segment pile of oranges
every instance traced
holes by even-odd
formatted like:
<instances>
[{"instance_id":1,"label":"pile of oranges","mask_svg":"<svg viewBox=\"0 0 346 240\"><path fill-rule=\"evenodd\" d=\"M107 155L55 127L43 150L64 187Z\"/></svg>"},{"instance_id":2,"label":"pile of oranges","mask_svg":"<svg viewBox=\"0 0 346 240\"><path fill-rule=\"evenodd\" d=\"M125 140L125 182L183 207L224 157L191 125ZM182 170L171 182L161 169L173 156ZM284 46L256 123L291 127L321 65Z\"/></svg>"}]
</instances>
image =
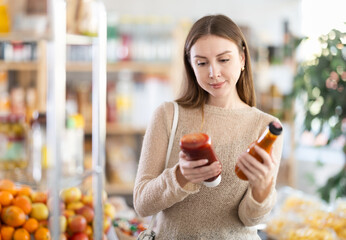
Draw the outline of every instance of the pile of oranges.
<instances>
[{"instance_id":1,"label":"pile of oranges","mask_svg":"<svg viewBox=\"0 0 346 240\"><path fill-rule=\"evenodd\" d=\"M28 186L23 185L18 187L11 180L5 179L1 179L0 184L0 240L30 240L32 235L35 240L50 240L51 236L48 227L48 219L47 194L46 192L35 192Z\"/></svg>"},{"instance_id":2,"label":"pile of oranges","mask_svg":"<svg viewBox=\"0 0 346 240\"><path fill-rule=\"evenodd\" d=\"M0 240L52 240L48 225L49 215L49 209L48 207L51 203L51 199L48 198L48 193L43 191L34 191L31 187L24 185L19 186L9 179L0 179ZM93 226L94 214L92 192L84 193L77 187L73 187L64 189L60 192L60 207L61 215L59 220L60 226L60 236L59 240L88 240L93 239ZM103 190L104 218L104 224L103 228L104 234L103 239L107 239L106 234L111 227L111 222L115 217L116 211L113 205L107 201L107 194Z\"/></svg>"}]
</instances>

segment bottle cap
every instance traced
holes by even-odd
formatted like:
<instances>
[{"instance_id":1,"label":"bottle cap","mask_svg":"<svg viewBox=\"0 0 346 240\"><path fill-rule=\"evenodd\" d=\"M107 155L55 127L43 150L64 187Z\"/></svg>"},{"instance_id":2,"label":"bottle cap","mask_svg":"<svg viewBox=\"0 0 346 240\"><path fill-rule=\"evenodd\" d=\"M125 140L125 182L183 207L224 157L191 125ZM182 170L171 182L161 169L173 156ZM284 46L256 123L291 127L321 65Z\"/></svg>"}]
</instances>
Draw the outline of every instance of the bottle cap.
<instances>
[{"instance_id":1,"label":"bottle cap","mask_svg":"<svg viewBox=\"0 0 346 240\"><path fill-rule=\"evenodd\" d=\"M270 132L275 135L280 135L282 131L282 127L280 123L276 121L272 121L271 123L270 121L269 128Z\"/></svg>"},{"instance_id":2,"label":"bottle cap","mask_svg":"<svg viewBox=\"0 0 346 240\"><path fill-rule=\"evenodd\" d=\"M214 181L210 182L204 181L203 184L207 187L215 187L219 185L221 181L221 175L219 175Z\"/></svg>"}]
</instances>

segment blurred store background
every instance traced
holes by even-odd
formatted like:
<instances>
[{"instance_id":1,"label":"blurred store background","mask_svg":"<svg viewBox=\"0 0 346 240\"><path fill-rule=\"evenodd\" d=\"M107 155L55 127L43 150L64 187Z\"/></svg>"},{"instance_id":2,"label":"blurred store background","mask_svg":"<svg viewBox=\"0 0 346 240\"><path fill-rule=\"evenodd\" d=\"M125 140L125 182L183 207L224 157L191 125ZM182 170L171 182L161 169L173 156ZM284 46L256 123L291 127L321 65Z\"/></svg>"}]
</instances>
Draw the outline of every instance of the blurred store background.
<instances>
[{"instance_id":1,"label":"blurred store background","mask_svg":"<svg viewBox=\"0 0 346 240\"><path fill-rule=\"evenodd\" d=\"M277 188L291 187L292 195L313 199L329 206L338 202L338 211L344 212L341 222L345 228L341 234L335 228L333 235L346 237L346 203L339 204L339 200L346 197L346 25L346 2L342 0L246 0L240 1L218 0L211 1L181 0L129 0L125 1L103 0L107 13L107 115L105 189L108 195L123 199L126 206L132 208L132 193L143 136L147 125L154 110L161 102L173 100L177 95L183 77L182 64L183 43L188 30L193 22L204 15L221 13L230 16L242 29L250 45L257 99L257 107L280 118L284 125L285 139ZM49 8L46 0L0 0L0 179L9 179L34 186L38 189L44 188L47 169L51 167L45 144L47 97L47 44L50 32ZM66 128L63 141L63 176L70 176L92 168L91 145L91 116L92 42L97 34L97 0L66 0L67 7L66 84ZM278 233L278 228L270 231Z\"/></svg>"}]
</instances>

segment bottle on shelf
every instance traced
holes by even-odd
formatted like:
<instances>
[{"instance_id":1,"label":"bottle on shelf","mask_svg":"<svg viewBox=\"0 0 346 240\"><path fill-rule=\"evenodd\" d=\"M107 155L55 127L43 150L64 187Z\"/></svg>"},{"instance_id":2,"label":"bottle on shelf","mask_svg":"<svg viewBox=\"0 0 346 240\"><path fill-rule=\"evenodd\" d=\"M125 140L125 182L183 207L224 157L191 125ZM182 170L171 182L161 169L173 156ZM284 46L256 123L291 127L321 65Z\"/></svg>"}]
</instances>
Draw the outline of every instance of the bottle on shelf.
<instances>
[{"instance_id":1,"label":"bottle on shelf","mask_svg":"<svg viewBox=\"0 0 346 240\"><path fill-rule=\"evenodd\" d=\"M189 156L189 158L193 160L208 159L208 163L205 165L209 165L216 161L219 161L216 156L213 148L211 142L211 138L207 134L203 133L194 133L188 134L183 136L180 141L180 147L185 154ZM221 173L217 175L204 181L204 185L208 187L216 187L221 181Z\"/></svg>"},{"instance_id":2,"label":"bottle on shelf","mask_svg":"<svg viewBox=\"0 0 346 240\"><path fill-rule=\"evenodd\" d=\"M6 33L10 32L10 19L9 15L8 6L7 0L0 0L0 33Z\"/></svg>"},{"instance_id":3,"label":"bottle on shelf","mask_svg":"<svg viewBox=\"0 0 346 240\"><path fill-rule=\"evenodd\" d=\"M63 174L67 176L74 176L77 174L82 174L84 170L84 117L80 114L74 114L67 117L67 127L65 131L63 149L64 149L63 154L63 158L62 160L64 165Z\"/></svg>"},{"instance_id":4,"label":"bottle on shelf","mask_svg":"<svg viewBox=\"0 0 346 240\"><path fill-rule=\"evenodd\" d=\"M35 183L44 183L46 180L46 171L50 165L47 157L46 126L46 114L44 113L35 112L31 121L31 128L29 136L30 148L30 164L29 171Z\"/></svg>"},{"instance_id":5,"label":"bottle on shelf","mask_svg":"<svg viewBox=\"0 0 346 240\"><path fill-rule=\"evenodd\" d=\"M258 161L262 163L262 159L261 158L257 153L254 148L256 145L264 149L267 153L271 154L272 147L275 141L282 131L282 127L280 123L276 121L271 121L273 122L270 122L266 129L259 138L248 147L247 152L257 159ZM247 176L243 173L237 165L235 167L235 171L238 177L243 180L247 181L248 180Z\"/></svg>"}]
</instances>

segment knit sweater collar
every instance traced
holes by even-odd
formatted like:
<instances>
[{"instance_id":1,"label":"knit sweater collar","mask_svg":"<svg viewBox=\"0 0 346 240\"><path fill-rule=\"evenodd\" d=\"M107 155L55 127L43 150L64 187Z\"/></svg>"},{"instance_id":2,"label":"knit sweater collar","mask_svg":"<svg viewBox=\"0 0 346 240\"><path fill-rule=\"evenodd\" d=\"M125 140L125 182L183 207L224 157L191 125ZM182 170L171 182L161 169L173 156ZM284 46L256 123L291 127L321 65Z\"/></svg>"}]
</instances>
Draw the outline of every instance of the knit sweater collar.
<instances>
[{"instance_id":1,"label":"knit sweater collar","mask_svg":"<svg viewBox=\"0 0 346 240\"><path fill-rule=\"evenodd\" d=\"M230 114L245 113L249 113L254 111L255 109L255 107L250 107L250 106L242 108L234 109L226 109L222 107L215 106L213 105L205 104L204 109L204 111L209 113L221 115L225 115L225 116Z\"/></svg>"}]
</instances>

